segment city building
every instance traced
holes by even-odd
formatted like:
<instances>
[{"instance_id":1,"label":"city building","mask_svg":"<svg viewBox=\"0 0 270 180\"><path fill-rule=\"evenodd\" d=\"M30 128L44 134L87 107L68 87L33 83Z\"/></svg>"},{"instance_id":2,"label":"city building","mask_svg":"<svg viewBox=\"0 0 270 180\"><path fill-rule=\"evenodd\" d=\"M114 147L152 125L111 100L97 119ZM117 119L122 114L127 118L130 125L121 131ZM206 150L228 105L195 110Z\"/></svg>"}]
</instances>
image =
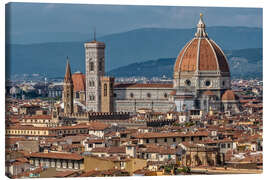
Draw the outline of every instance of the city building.
<instances>
[{"instance_id":1,"label":"city building","mask_svg":"<svg viewBox=\"0 0 270 180\"><path fill-rule=\"evenodd\" d=\"M173 84L157 83L148 84L128 83L114 83L114 78L110 77L105 77L105 43L94 40L84 44L85 50L86 73L85 77L80 73L81 78L73 78L74 89L80 89L80 91L75 93L75 98L85 105L84 109L87 111L100 112L130 112L135 113L140 109L147 109L158 112L178 111L201 110L205 113L217 111L229 111L233 113L238 113L238 99L231 89L230 71L227 59L225 55L221 49L213 40L209 38L206 32L206 26L201 15L197 27L197 31L194 38L186 44L180 52L175 62L173 75L174 79ZM71 101L72 96L64 96L63 100L67 106L65 112L71 112L70 106L67 102ZM66 83L63 91L67 92L67 89L72 88ZM71 76L77 76L77 72ZM85 79L85 83L81 82Z\"/></svg>"}]
</instances>

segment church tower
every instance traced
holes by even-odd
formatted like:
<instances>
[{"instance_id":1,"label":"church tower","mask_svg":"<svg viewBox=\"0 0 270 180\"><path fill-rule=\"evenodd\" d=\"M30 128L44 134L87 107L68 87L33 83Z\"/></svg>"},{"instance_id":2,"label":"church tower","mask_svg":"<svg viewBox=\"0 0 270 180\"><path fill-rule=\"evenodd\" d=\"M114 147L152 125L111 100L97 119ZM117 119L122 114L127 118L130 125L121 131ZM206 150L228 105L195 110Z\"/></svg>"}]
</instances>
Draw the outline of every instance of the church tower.
<instances>
[{"instance_id":1,"label":"church tower","mask_svg":"<svg viewBox=\"0 0 270 180\"><path fill-rule=\"evenodd\" d=\"M63 94L64 109L64 113L67 114L72 114L73 112L73 84L71 72L70 67L69 61L67 61L65 77L64 77Z\"/></svg>"},{"instance_id":2,"label":"church tower","mask_svg":"<svg viewBox=\"0 0 270 180\"><path fill-rule=\"evenodd\" d=\"M90 42L86 42L84 45L85 49L86 75L86 106L88 111L100 112L101 110L101 77L104 76L105 70L105 45L103 42L99 42L94 39L94 40Z\"/></svg>"}]
</instances>

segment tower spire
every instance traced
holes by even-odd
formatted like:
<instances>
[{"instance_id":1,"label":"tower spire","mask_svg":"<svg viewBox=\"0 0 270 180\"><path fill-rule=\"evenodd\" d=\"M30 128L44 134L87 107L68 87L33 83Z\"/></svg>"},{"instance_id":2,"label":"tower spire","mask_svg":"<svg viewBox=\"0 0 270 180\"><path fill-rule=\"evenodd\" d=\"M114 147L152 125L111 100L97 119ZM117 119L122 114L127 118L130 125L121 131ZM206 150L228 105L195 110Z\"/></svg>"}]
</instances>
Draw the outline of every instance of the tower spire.
<instances>
[{"instance_id":1,"label":"tower spire","mask_svg":"<svg viewBox=\"0 0 270 180\"><path fill-rule=\"evenodd\" d=\"M71 77L71 71L69 61L67 56L67 60L66 69L65 76L64 80L67 81L71 81L72 79L71 80L72 75Z\"/></svg>"},{"instance_id":2,"label":"tower spire","mask_svg":"<svg viewBox=\"0 0 270 180\"><path fill-rule=\"evenodd\" d=\"M199 21L197 25L197 32L195 33L195 37L200 38L207 38L208 36L209 35L205 32L205 28L206 26L203 20L203 15L204 14L200 13L200 17Z\"/></svg>"},{"instance_id":3,"label":"tower spire","mask_svg":"<svg viewBox=\"0 0 270 180\"><path fill-rule=\"evenodd\" d=\"M68 57L67 58L66 71L64 80L63 89L63 95L64 109L64 113L67 114L72 114L73 112L73 84L71 72Z\"/></svg>"}]
</instances>

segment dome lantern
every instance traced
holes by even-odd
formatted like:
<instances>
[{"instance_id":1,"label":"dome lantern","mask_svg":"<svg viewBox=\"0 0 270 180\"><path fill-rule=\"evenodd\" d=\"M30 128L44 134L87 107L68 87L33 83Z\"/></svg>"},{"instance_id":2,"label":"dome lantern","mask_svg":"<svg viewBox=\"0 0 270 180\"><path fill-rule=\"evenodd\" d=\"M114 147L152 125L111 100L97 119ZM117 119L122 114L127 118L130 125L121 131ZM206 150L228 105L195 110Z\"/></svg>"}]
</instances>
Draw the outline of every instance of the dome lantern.
<instances>
[{"instance_id":1,"label":"dome lantern","mask_svg":"<svg viewBox=\"0 0 270 180\"><path fill-rule=\"evenodd\" d=\"M204 37L202 38L207 38L208 36L208 35L205 31L205 27L206 27L202 17L204 16L202 15L204 14L200 13L200 17L199 21L197 25L197 32L195 33L195 37L200 38Z\"/></svg>"}]
</instances>

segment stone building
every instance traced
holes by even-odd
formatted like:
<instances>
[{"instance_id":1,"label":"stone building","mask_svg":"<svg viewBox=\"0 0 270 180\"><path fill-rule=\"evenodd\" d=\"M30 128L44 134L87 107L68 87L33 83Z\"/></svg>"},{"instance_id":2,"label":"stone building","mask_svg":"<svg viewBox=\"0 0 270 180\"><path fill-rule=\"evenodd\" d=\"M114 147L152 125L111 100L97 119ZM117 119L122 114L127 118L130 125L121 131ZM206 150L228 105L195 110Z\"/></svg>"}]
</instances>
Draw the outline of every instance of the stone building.
<instances>
[{"instance_id":1,"label":"stone building","mask_svg":"<svg viewBox=\"0 0 270 180\"><path fill-rule=\"evenodd\" d=\"M115 84L114 89L114 100L115 108L114 110L118 112L137 112L141 109L146 109L157 112L166 112L171 111L175 109L175 107L174 103L169 101L169 96L172 90L172 84Z\"/></svg>"},{"instance_id":2,"label":"stone building","mask_svg":"<svg viewBox=\"0 0 270 180\"><path fill-rule=\"evenodd\" d=\"M178 153L177 161L179 165L188 166L188 167L205 166L214 166L223 165L224 163L224 156L223 154L219 152L219 148L217 147L201 146L193 144L187 143L182 143L179 145L179 149L183 149L178 151L181 153Z\"/></svg>"},{"instance_id":3,"label":"stone building","mask_svg":"<svg viewBox=\"0 0 270 180\"><path fill-rule=\"evenodd\" d=\"M228 90L223 94L222 99L223 107L223 111L229 114L229 115L237 113L239 113L240 109L239 111L239 98L232 90Z\"/></svg>"},{"instance_id":4,"label":"stone building","mask_svg":"<svg viewBox=\"0 0 270 180\"><path fill-rule=\"evenodd\" d=\"M201 15L197 27L197 31L194 38L186 44L180 52L175 62L173 76L174 77L173 84L138 84L134 83L130 84L114 84L114 78L110 77L105 77L105 43L94 40L84 44L85 50L86 73L85 78L80 78L80 81L84 80L85 87L81 89L79 93L74 95L85 105L85 111L100 112L128 112L135 113L140 109L147 109L156 112L163 112L176 111L180 112L194 110L198 110L207 113L217 111L232 111L235 113L239 112L238 107L238 98L226 100L227 94L231 92L230 70L226 56L221 49L213 40L209 38L206 32L206 26ZM66 98L66 105L70 101ZM77 86L73 81L75 90ZM69 88L67 86L64 90Z\"/></svg>"},{"instance_id":5,"label":"stone building","mask_svg":"<svg viewBox=\"0 0 270 180\"><path fill-rule=\"evenodd\" d=\"M175 101L178 112L187 109L199 109L203 110L207 112L211 109L220 111L222 108L221 96L228 88L229 90L231 85L230 80L230 72L228 62L226 56L217 44L213 40L209 38L205 30L206 26L202 18L202 13L200 19L197 25L197 31L194 38L186 44L179 54L176 60L174 68L174 89L176 89Z\"/></svg>"},{"instance_id":6,"label":"stone building","mask_svg":"<svg viewBox=\"0 0 270 180\"><path fill-rule=\"evenodd\" d=\"M49 152L47 153L31 153L29 156L29 160L30 164L36 167L41 167L45 166L47 167L51 167L63 170L67 169L72 170L83 170L84 168L84 157L74 153L55 153Z\"/></svg>"},{"instance_id":7,"label":"stone building","mask_svg":"<svg viewBox=\"0 0 270 180\"><path fill-rule=\"evenodd\" d=\"M48 86L48 97L50 97L55 98L62 97L63 86L62 85L58 85L52 84Z\"/></svg>"},{"instance_id":8,"label":"stone building","mask_svg":"<svg viewBox=\"0 0 270 180\"><path fill-rule=\"evenodd\" d=\"M198 142L203 140L208 136L208 132L204 131L200 132L196 132L192 133L193 132L188 133L180 132L175 132L163 133L159 132L155 133L154 132L144 133L140 133L134 136L138 139L138 144L157 144L164 145L162 144L171 145L176 145L183 142Z\"/></svg>"},{"instance_id":9,"label":"stone building","mask_svg":"<svg viewBox=\"0 0 270 180\"><path fill-rule=\"evenodd\" d=\"M103 42L99 42L95 40L91 41L84 44L85 49L85 53L86 73L86 106L89 111L100 112L101 110L101 77L104 76L105 72L105 45Z\"/></svg>"}]
</instances>

